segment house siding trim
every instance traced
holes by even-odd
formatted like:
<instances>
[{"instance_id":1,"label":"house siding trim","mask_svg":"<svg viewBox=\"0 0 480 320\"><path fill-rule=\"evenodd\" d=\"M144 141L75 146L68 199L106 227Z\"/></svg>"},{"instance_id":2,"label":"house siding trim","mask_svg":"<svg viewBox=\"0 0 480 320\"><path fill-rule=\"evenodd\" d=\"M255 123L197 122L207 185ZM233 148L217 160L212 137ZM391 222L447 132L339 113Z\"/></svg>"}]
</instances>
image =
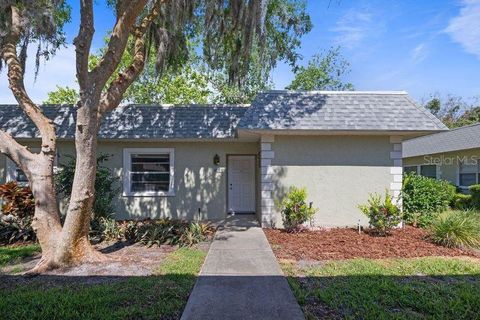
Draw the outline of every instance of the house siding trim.
<instances>
[{"instance_id":1,"label":"house siding trim","mask_svg":"<svg viewBox=\"0 0 480 320\"><path fill-rule=\"evenodd\" d=\"M272 150L272 144L274 141L274 135L262 135L260 139L260 166L261 170L260 175L260 196L260 211L261 219L260 219L262 227L270 227L275 225L274 212L274 204L273 193L274 185L272 179L273 172L272 161L275 157L275 153Z\"/></svg>"},{"instance_id":2,"label":"house siding trim","mask_svg":"<svg viewBox=\"0 0 480 320\"><path fill-rule=\"evenodd\" d=\"M401 206L402 206L401 196L400 198L401 193L403 174L402 148L402 136L390 136L390 142L392 146L392 150L390 153L390 158L394 164L390 169L390 173L392 177L392 181L390 184L390 192L392 196L394 202Z\"/></svg>"}]
</instances>

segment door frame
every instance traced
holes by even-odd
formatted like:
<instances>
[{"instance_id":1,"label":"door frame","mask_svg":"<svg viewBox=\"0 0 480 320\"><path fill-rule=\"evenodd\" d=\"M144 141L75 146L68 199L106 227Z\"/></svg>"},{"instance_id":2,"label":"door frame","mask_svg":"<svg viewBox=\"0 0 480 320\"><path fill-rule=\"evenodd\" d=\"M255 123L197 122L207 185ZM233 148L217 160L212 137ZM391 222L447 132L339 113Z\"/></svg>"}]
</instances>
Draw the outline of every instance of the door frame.
<instances>
[{"instance_id":1,"label":"door frame","mask_svg":"<svg viewBox=\"0 0 480 320\"><path fill-rule=\"evenodd\" d=\"M254 194L254 211L252 212L235 212L235 214L256 214L257 204L257 191L258 185L257 187L258 182L257 175L257 154L226 154L226 206L226 210L227 214L231 213L229 209L229 185L230 181L229 176L229 157L234 156L246 156L253 157L254 159L254 178L255 184L254 182L255 187Z\"/></svg>"}]
</instances>

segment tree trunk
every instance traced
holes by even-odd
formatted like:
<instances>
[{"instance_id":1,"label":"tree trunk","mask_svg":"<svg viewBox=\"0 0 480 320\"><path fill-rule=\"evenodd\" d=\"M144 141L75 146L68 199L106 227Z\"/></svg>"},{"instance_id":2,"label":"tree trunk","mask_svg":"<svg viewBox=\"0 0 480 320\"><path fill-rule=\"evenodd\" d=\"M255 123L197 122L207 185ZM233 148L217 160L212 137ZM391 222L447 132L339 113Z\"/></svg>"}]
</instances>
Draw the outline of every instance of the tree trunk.
<instances>
[{"instance_id":1,"label":"tree trunk","mask_svg":"<svg viewBox=\"0 0 480 320\"><path fill-rule=\"evenodd\" d=\"M32 226L36 234L42 249L42 258L34 270L47 269L52 267L50 264L55 254L56 248L61 235L62 229L57 202L57 198L53 180L53 162L49 158L38 154L38 158L32 166L30 170L25 173L29 176L30 183L35 202L35 208L34 217L32 222Z\"/></svg>"},{"instance_id":2,"label":"tree trunk","mask_svg":"<svg viewBox=\"0 0 480 320\"><path fill-rule=\"evenodd\" d=\"M60 221L56 195L53 179L53 161L47 157L41 156L31 165L26 173L29 177L35 199L35 213L33 225L42 249L42 258L35 268L28 273L35 274L41 273L54 268L70 266L88 262L97 262L106 260L105 256L94 249L90 243L88 237L94 199L94 187L96 174L97 144L97 136L99 123L98 108L88 106L84 104L77 111L77 121L75 138L76 152L76 162L75 173L69 205L65 221L62 229Z\"/></svg>"},{"instance_id":3,"label":"tree trunk","mask_svg":"<svg viewBox=\"0 0 480 320\"><path fill-rule=\"evenodd\" d=\"M102 255L91 246L88 236L94 198L94 187L96 172L97 160L97 137L99 122L97 107L91 107L84 103L77 111L77 122L75 138L76 152L76 162L75 173L70 201L66 218L63 228L61 239L55 255L55 263L61 265L69 265L97 261L102 259Z\"/></svg>"}]
</instances>

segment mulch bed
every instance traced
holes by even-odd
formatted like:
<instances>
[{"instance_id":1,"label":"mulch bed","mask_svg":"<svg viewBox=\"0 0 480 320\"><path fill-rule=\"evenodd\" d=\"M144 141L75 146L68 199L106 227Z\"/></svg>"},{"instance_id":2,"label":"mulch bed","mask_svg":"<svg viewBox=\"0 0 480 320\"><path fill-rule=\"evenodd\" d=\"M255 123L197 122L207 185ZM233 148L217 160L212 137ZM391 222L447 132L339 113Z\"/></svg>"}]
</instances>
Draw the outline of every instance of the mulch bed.
<instances>
[{"instance_id":1,"label":"mulch bed","mask_svg":"<svg viewBox=\"0 0 480 320\"><path fill-rule=\"evenodd\" d=\"M297 260L337 260L359 258L379 259L384 258L409 258L429 256L469 256L480 257L480 254L467 250L442 247L428 241L428 231L408 226L403 229L394 230L390 236L384 237L375 236L365 233L358 234L355 229L342 228L318 231L304 231L296 234L288 233L282 230L268 229L264 230L267 237L277 257L281 259Z\"/></svg>"}]
</instances>

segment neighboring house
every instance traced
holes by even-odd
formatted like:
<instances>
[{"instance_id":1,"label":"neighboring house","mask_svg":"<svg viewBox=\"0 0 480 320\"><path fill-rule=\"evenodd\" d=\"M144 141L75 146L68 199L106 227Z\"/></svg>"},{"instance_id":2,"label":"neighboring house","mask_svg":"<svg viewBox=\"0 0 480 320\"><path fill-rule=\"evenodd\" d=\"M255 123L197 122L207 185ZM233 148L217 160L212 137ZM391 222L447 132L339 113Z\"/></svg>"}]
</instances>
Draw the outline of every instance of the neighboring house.
<instances>
[{"instance_id":1,"label":"neighboring house","mask_svg":"<svg viewBox=\"0 0 480 320\"><path fill-rule=\"evenodd\" d=\"M309 199L318 210L314 223L319 226L345 226L368 222L358 209L358 205L366 202L370 193L384 193L386 189L398 198L402 179L401 141L405 139L447 129L442 123L425 109L415 104L405 92L316 92L272 91L259 94L251 106L231 105L153 106L132 105L120 107L104 119L99 135L99 152L113 155L107 164L122 183L122 192L116 201L116 219L132 219L168 217L186 219L222 219L230 212L255 212L263 226L279 225L281 221L280 209L275 205L288 191L291 186L306 187ZM68 106L43 106L43 111L57 124L58 146L57 164L65 162L65 155L75 153L73 144L75 108ZM16 105L0 106L0 128L7 130L20 141L34 148L39 144L37 130ZM24 179L13 163L2 157L0 161L1 180Z\"/></svg>"},{"instance_id":2,"label":"neighboring house","mask_svg":"<svg viewBox=\"0 0 480 320\"><path fill-rule=\"evenodd\" d=\"M404 141L403 146L404 172L415 172L422 175L434 178L447 180L465 190L471 185L480 183L480 123L443 132Z\"/></svg>"}]
</instances>

